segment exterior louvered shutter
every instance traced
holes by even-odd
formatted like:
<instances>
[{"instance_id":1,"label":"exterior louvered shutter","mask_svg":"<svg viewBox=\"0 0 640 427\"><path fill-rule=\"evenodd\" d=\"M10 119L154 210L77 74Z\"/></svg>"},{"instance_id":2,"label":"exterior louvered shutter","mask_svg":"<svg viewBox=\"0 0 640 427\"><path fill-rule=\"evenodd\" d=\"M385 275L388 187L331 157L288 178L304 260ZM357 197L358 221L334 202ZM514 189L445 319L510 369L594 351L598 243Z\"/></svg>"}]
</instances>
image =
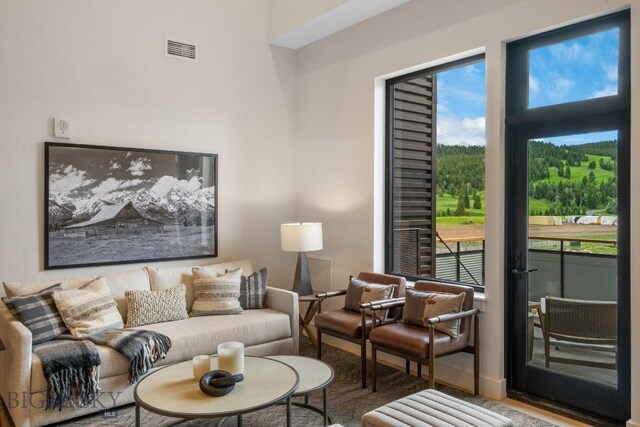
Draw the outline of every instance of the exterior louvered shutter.
<instances>
[{"instance_id":1,"label":"exterior louvered shutter","mask_svg":"<svg viewBox=\"0 0 640 427\"><path fill-rule=\"evenodd\" d=\"M391 104L389 110L390 117L387 144L392 144L387 151L390 155L387 161L388 180L387 221L392 221L392 232L388 239L392 240L391 260L387 258L387 270L391 269L390 273L412 276L435 276L435 195L434 182L436 145L435 136L435 76L429 75L397 83L389 86L387 96Z\"/></svg>"}]
</instances>

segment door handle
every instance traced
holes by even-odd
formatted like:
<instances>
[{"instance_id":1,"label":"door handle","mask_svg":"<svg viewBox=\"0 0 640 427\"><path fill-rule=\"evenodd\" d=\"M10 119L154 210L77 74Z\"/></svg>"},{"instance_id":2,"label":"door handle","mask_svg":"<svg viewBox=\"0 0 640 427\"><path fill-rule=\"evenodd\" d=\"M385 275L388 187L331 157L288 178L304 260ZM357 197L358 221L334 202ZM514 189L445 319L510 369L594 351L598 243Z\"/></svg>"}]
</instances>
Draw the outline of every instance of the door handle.
<instances>
[{"instance_id":1,"label":"door handle","mask_svg":"<svg viewBox=\"0 0 640 427\"><path fill-rule=\"evenodd\" d=\"M530 273L539 271L539 269L535 268L531 269L521 269L523 270L514 269L513 268L512 273L517 275L528 274Z\"/></svg>"}]
</instances>

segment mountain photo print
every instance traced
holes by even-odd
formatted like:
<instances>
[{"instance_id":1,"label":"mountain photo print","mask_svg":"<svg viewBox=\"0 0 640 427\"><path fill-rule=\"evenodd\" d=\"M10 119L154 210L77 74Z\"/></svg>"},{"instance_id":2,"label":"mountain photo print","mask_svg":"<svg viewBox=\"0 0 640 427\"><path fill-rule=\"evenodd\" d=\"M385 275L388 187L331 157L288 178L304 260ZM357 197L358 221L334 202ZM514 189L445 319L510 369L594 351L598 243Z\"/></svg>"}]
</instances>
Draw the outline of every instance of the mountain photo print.
<instances>
[{"instance_id":1,"label":"mountain photo print","mask_svg":"<svg viewBox=\"0 0 640 427\"><path fill-rule=\"evenodd\" d=\"M46 142L45 148L45 268L50 269L97 265L208 257L217 257L217 155L209 154Z\"/></svg>"}]
</instances>

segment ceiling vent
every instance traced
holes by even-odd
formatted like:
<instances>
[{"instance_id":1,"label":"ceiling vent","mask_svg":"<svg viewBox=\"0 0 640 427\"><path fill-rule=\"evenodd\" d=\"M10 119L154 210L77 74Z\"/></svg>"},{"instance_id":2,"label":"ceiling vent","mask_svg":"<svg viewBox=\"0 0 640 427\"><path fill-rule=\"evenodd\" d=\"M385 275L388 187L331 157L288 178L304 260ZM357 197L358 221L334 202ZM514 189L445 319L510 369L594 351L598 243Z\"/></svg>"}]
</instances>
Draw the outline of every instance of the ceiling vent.
<instances>
[{"instance_id":1,"label":"ceiling vent","mask_svg":"<svg viewBox=\"0 0 640 427\"><path fill-rule=\"evenodd\" d=\"M193 62L197 62L197 58L196 54L197 50L197 45L193 43L181 41L178 41L174 39L166 38L165 49L165 55L172 58Z\"/></svg>"}]
</instances>

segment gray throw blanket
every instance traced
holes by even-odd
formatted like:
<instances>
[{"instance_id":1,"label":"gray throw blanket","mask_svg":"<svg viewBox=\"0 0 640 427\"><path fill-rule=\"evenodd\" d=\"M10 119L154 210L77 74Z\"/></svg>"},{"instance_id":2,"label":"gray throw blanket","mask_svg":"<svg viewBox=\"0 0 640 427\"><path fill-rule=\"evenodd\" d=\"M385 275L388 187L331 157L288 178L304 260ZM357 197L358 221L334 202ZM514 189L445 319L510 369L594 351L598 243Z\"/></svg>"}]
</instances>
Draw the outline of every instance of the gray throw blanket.
<instances>
[{"instance_id":1,"label":"gray throw blanket","mask_svg":"<svg viewBox=\"0 0 640 427\"><path fill-rule=\"evenodd\" d=\"M142 330L114 329L83 338L78 338L68 335L61 336L54 340L34 346L33 351L41 358L44 376L48 383L47 409L57 408L61 410L63 406L71 405L84 407L93 403L98 393L99 370L101 362L96 344L112 348L126 357L129 363L129 380L131 384L137 382L141 375L145 374L159 358L164 358L171 347L171 340L163 334Z\"/></svg>"}]
</instances>

